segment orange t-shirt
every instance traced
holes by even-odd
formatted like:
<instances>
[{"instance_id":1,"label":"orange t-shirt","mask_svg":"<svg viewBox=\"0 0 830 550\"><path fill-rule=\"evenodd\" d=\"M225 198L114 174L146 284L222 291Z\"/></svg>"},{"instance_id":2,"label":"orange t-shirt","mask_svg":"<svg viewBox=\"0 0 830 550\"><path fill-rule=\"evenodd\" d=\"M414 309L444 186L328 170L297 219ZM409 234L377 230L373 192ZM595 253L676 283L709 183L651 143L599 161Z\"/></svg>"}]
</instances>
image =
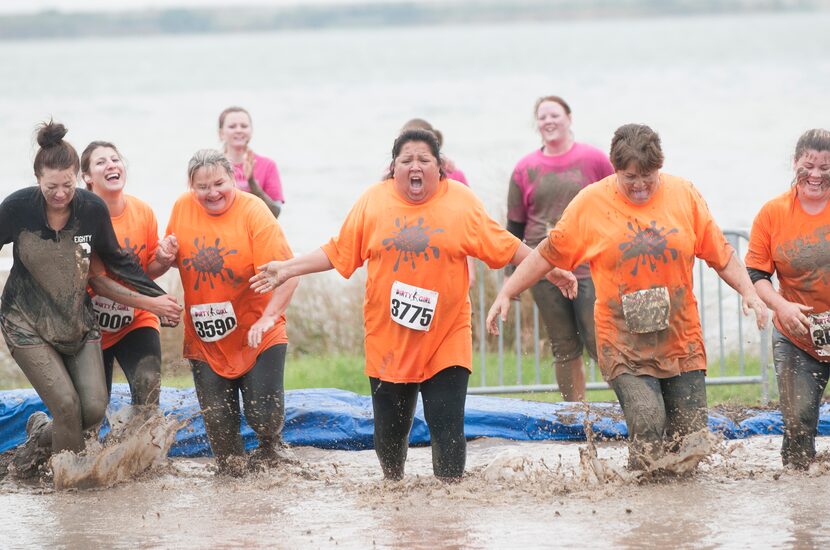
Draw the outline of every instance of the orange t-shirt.
<instances>
[{"instance_id":1,"label":"orange t-shirt","mask_svg":"<svg viewBox=\"0 0 830 550\"><path fill-rule=\"evenodd\" d=\"M116 236L123 250L135 260L145 272L150 262L154 259L158 242L158 228L156 218L150 206L138 198L125 194L126 207L120 215L111 217ZM93 299L93 305L102 335L102 349L108 349L117 343L128 333L138 328L149 327L159 330L160 324L156 315L145 310L120 305L102 297L96 297L90 288L89 292Z\"/></svg>"},{"instance_id":2,"label":"orange t-shirt","mask_svg":"<svg viewBox=\"0 0 830 550\"><path fill-rule=\"evenodd\" d=\"M830 216L830 205L826 206L822 212L812 215L804 211L797 199L797 190L793 188L769 201L760 210L753 223L746 260L747 267L777 274L782 297L791 302L813 307L813 314L830 310ZM810 337L802 338L792 334L774 317L773 322L780 332L801 349L820 361L830 361L830 357L819 355Z\"/></svg>"},{"instance_id":3,"label":"orange t-shirt","mask_svg":"<svg viewBox=\"0 0 830 550\"><path fill-rule=\"evenodd\" d=\"M521 243L490 217L479 199L465 185L444 179L439 182L436 194L424 203L414 204L407 201L394 189L394 180L390 179L370 187L351 209L338 235L322 248L337 271L346 278L366 262L368 270L364 308L366 375L395 383L420 383L446 368L459 365L472 371L471 312L468 290L467 256L477 257L493 268L502 267L512 259Z\"/></svg>"},{"instance_id":4,"label":"orange t-shirt","mask_svg":"<svg viewBox=\"0 0 830 550\"><path fill-rule=\"evenodd\" d=\"M256 267L273 260L284 260L292 257L292 252L278 223L261 199L247 193L237 192L231 208L219 215L210 215L197 201L191 191L178 198L173 208L166 233L175 233L179 246L176 260L183 286L185 306L183 355L187 358L206 362L217 374L230 379L241 377L254 366L257 356L268 347L287 342L284 314L280 317L274 327L265 334L259 347L255 350L247 345L247 334L250 328L261 316L273 294L257 294L249 286L249 278L254 275Z\"/></svg>"},{"instance_id":5,"label":"orange t-shirt","mask_svg":"<svg viewBox=\"0 0 830 550\"><path fill-rule=\"evenodd\" d=\"M606 379L610 380L623 373L668 378L691 370L706 370L706 357L696 300L693 291L693 269L695 256L701 258L717 269L724 268L734 252L713 219L704 200L689 181L660 172L660 184L649 201L642 205L633 204L617 188L616 173L582 190L565 210L561 219L538 248L543 257L556 266L569 271L588 260L596 289L595 318L599 364ZM648 332L635 332L630 328L623 311L623 295L652 288L665 293L668 310L665 329Z\"/></svg>"}]
</instances>

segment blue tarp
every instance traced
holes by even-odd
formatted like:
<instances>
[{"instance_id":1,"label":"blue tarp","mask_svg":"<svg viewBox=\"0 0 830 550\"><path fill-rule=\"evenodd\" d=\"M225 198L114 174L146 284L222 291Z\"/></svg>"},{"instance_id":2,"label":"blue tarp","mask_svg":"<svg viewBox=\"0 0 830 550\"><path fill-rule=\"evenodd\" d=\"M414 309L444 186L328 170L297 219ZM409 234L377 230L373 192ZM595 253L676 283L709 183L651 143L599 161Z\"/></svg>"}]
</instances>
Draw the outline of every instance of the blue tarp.
<instances>
[{"instance_id":1,"label":"blue tarp","mask_svg":"<svg viewBox=\"0 0 830 550\"><path fill-rule=\"evenodd\" d=\"M307 389L286 391L286 416L284 438L290 445L309 445L323 448L349 450L372 449L372 403L369 397L335 389ZM542 403L516 399L478 396L467 396L465 430L467 438L496 437L517 440L584 440L584 405L569 403ZM169 452L171 456L208 456L210 452L194 389L163 388L161 395L162 410L188 421L186 427L178 431L176 443ZM25 423L31 413L46 409L33 390L0 391L0 452L16 447L25 440ZM782 434L781 412L766 410L747 410L745 418L738 423L718 413L710 413L708 422L710 429L731 440L761 434ZM589 412L593 429L598 438L607 439L625 437L627 432L620 408L616 403L591 403ZM419 402L410 438L412 445L427 445L430 438ZM111 407L116 410L129 402L129 390L125 384L114 386ZM821 406L819 435L830 435L830 403ZM247 449L256 446L256 436L243 420L242 432Z\"/></svg>"}]
</instances>

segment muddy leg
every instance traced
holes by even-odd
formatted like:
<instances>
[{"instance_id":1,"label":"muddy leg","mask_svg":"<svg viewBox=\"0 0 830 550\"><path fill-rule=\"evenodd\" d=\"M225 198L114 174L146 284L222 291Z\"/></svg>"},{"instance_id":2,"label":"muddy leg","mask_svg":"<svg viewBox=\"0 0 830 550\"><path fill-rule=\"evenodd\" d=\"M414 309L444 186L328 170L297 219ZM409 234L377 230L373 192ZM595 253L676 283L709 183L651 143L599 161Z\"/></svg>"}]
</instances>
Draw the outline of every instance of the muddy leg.
<instances>
[{"instance_id":1,"label":"muddy leg","mask_svg":"<svg viewBox=\"0 0 830 550\"><path fill-rule=\"evenodd\" d=\"M157 407L159 403L161 372L161 358L160 339L158 331L151 327L143 327L130 332L111 348L105 351L105 358L107 352L112 350L129 383L133 405L140 406L152 405ZM110 362L108 386L111 390L112 378L112 365Z\"/></svg>"},{"instance_id":2,"label":"muddy leg","mask_svg":"<svg viewBox=\"0 0 830 550\"><path fill-rule=\"evenodd\" d=\"M285 415L284 392L284 367L287 344L279 344L266 349L258 356L254 367L240 379L240 387L244 404L244 413L247 421L258 437L261 454L274 454L276 449L280 444Z\"/></svg>"},{"instance_id":3,"label":"muddy leg","mask_svg":"<svg viewBox=\"0 0 830 550\"><path fill-rule=\"evenodd\" d=\"M106 386L103 365L103 359L99 341L86 343L79 352L72 356L65 356L65 364L80 399L82 419L82 428L86 430L100 424L104 417L109 398Z\"/></svg>"},{"instance_id":4,"label":"muddy leg","mask_svg":"<svg viewBox=\"0 0 830 550\"><path fill-rule=\"evenodd\" d=\"M551 346L557 383L565 401L584 401L585 379L582 361L583 343L579 332L575 302L565 297L557 287L548 281L543 279L530 288L540 312Z\"/></svg>"},{"instance_id":5,"label":"muddy leg","mask_svg":"<svg viewBox=\"0 0 830 550\"><path fill-rule=\"evenodd\" d=\"M628 431L629 468L635 470L644 470L662 455L666 415L659 379L649 376L637 376L629 374L622 374L610 381L623 410Z\"/></svg>"},{"instance_id":6,"label":"muddy leg","mask_svg":"<svg viewBox=\"0 0 830 550\"><path fill-rule=\"evenodd\" d=\"M464 431L464 411L469 375L469 371L463 367L455 366L443 370L421 384L425 418L430 432L434 475L438 478L448 480L460 478L464 472L466 457L466 441Z\"/></svg>"},{"instance_id":7,"label":"muddy leg","mask_svg":"<svg viewBox=\"0 0 830 550\"><path fill-rule=\"evenodd\" d=\"M677 450L683 438L689 434L707 428L708 414L704 371L698 370L685 373L675 377L660 380L666 411L666 450L673 452Z\"/></svg>"},{"instance_id":8,"label":"muddy leg","mask_svg":"<svg viewBox=\"0 0 830 550\"><path fill-rule=\"evenodd\" d=\"M404 474L410 433L416 407L419 384L397 384L370 377L370 383L374 416L374 445L385 478L396 480L401 479Z\"/></svg>"},{"instance_id":9,"label":"muddy leg","mask_svg":"<svg viewBox=\"0 0 830 550\"><path fill-rule=\"evenodd\" d=\"M780 397L780 406L784 422L784 431L781 454L783 465L803 469L807 468L815 456L815 438L817 430L820 403L824 390L827 385L830 366L820 363L808 354L798 348L776 329L773 334L773 356L777 374Z\"/></svg>"},{"instance_id":10,"label":"muddy leg","mask_svg":"<svg viewBox=\"0 0 830 550\"><path fill-rule=\"evenodd\" d=\"M12 352L13 357L36 391L54 419L50 426L42 432L39 443L47 445L50 439L53 453L68 450L79 452L84 448L81 415L81 406L79 397L61 355L48 345L21 347L15 348Z\"/></svg>"},{"instance_id":11,"label":"muddy leg","mask_svg":"<svg viewBox=\"0 0 830 550\"><path fill-rule=\"evenodd\" d=\"M237 466L244 457L244 443L240 434L241 420L238 385L236 380L227 379L215 373L206 362L191 360L194 383L199 403L202 410L206 433L220 472L240 476Z\"/></svg>"}]
</instances>

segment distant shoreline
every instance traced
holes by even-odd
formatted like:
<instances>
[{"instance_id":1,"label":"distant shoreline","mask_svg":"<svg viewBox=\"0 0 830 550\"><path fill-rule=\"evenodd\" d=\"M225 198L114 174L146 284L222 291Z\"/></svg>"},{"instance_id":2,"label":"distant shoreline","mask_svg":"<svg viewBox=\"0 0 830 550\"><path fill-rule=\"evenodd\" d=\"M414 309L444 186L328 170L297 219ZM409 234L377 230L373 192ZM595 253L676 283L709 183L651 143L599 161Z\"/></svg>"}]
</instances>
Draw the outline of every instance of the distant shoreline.
<instances>
[{"instance_id":1,"label":"distant shoreline","mask_svg":"<svg viewBox=\"0 0 830 550\"><path fill-rule=\"evenodd\" d=\"M178 8L115 12L84 12L48 10L32 14L0 15L0 40L57 39L76 37L234 33L293 30L458 24L479 24L527 21L546 21L680 15L727 14L795 11L821 11L830 9L830 0L641 0L514 0L510 2L464 0L445 4L408 1L384 4L322 5L280 7L246 6L208 8Z\"/></svg>"}]
</instances>

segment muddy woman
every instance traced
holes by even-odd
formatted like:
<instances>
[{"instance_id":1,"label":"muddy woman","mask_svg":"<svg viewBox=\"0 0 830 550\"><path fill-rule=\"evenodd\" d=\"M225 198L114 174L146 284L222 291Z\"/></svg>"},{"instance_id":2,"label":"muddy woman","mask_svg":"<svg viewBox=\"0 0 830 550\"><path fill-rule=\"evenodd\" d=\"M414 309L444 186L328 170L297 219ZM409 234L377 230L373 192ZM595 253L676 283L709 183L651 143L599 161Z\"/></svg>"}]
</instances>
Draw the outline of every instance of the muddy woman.
<instances>
[{"instance_id":1,"label":"muddy woman","mask_svg":"<svg viewBox=\"0 0 830 550\"><path fill-rule=\"evenodd\" d=\"M64 125L50 121L41 125L37 133L38 150L34 160L34 174L38 184L12 193L0 205L0 244L13 243L13 264L2 295L0 325L10 352L52 416L51 422L43 412L34 413L27 422L28 441L16 451L11 467L21 477L36 472L52 453L66 450L79 452L84 449L84 430L98 425L103 418L108 398L101 353L101 337L87 289L88 284L101 296L176 319L181 310L173 297L166 295L119 246L105 202L89 191L76 188L80 164L76 150L63 139L67 131ZM126 288L102 273L90 273L90 263L93 257L100 258L109 273L132 288Z\"/></svg>"},{"instance_id":2,"label":"muddy woman","mask_svg":"<svg viewBox=\"0 0 830 550\"><path fill-rule=\"evenodd\" d=\"M184 289L185 321L183 356L190 361L196 392L203 415L207 436L221 475L241 476L251 469L270 466L286 458L281 437L285 413L284 392L284 367L288 342L285 314L296 286L296 281L270 294L257 294L246 284L258 265L274 260L287 260L293 256L280 225L262 200L234 187L234 167L220 151L205 149L195 153L188 163L189 189L174 204L166 234L175 234L179 245L174 257ZM247 458L241 432L240 393L246 420L257 436L259 447Z\"/></svg>"},{"instance_id":3,"label":"muddy woman","mask_svg":"<svg viewBox=\"0 0 830 550\"><path fill-rule=\"evenodd\" d=\"M689 181L661 172L663 157L659 136L646 125L628 124L615 130L609 154L615 173L582 190L565 209L560 220L502 288L489 312L487 322L490 332L498 332L497 317L506 318L511 298L534 283L553 266L571 270L588 261L596 287L595 314L599 367L618 397L628 428L629 468L636 470L650 469L666 450L673 450L684 436L707 427L707 407L705 385L706 356L691 276L696 256L708 262L723 280L741 294L745 314L752 308L759 328L765 326L768 314L739 259L714 221L704 200Z\"/></svg>"},{"instance_id":4,"label":"muddy woman","mask_svg":"<svg viewBox=\"0 0 830 550\"><path fill-rule=\"evenodd\" d=\"M542 146L520 159L513 170L508 187L507 229L532 247L538 245L561 216L564 209L581 189L612 174L613 169L606 155L593 146L575 141L571 130L572 120L571 108L565 100L557 96L546 96L538 99L534 106L534 117L537 130L542 141ZM573 299L567 298L543 277L530 288L545 326L551 346L556 380L565 401L581 401L585 398L584 350L595 360L597 356L594 317L595 288L587 265L580 265L573 271L579 282L577 296Z\"/></svg>"},{"instance_id":5,"label":"muddy woman","mask_svg":"<svg viewBox=\"0 0 830 550\"><path fill-rule=\"evenodd\" d=\"M446 481L458 480L464 473L466 454L464 427L464 407L472 361L471 328L467 256L478 258L497 269L510 262L518 264L531 250L490 218L480 200L464 185L446 178L436 137L432 132L415 129L403 131L393 144L389 178L370 187L352 207L338 235L315 251L288 261L269 262L251 282L257 292L268 292L305 274L335 269L347 279L362 265L368 265L364 310L366 373L369 379L374 416L374 445L385 478L395 480L403 478L409 438L419 392L423 398L424 414L430 433L434 476ZM571 295L577 290L574 275L557 270L552 276Z\"/></svg>"},{"instance_id":6,"label":"muddy woman","mask_svg":"<svg viewBox=\"0 0 830 550\"><path fill-rule=\"evenodd\" d=\"M151 279L164 273L174 261L177 244L174 235L167 236L159 247L157 220L150 206L136 197L124 193L127 180L126 166L119 151L114 144L104 141L93 141L85 149L80 157L82 177L87 188L106 202L119 244L126 253L135 259ZM113 301L93 293L92 301L101 334L105 374L108 392L111 392L114 363L116 358L127 379L130 388L132 405L145 408L147 413L159 406L161 368L160 319L152 312Z\"/></svg>"},{"instance_id":7,"label":"muddy woman","mask_svg":"<svg viewBox=\"0 0 830 550\"><path fill-rule=\"evenodd\" d=\"M797 142L793 158L794 180L790 188L764 205L753 222L746 262L748 271L758 293L774 313L773 358L777 374L784 428L781 456L784 466L800 469L808 468L816 453L815 444L821 400L830 375L830 243L827 239L830 221L830 132L824 129L813 129L804 133ZM772 287L772 274L777 274L779 289Z\"/></svg>"}]
</instances>

